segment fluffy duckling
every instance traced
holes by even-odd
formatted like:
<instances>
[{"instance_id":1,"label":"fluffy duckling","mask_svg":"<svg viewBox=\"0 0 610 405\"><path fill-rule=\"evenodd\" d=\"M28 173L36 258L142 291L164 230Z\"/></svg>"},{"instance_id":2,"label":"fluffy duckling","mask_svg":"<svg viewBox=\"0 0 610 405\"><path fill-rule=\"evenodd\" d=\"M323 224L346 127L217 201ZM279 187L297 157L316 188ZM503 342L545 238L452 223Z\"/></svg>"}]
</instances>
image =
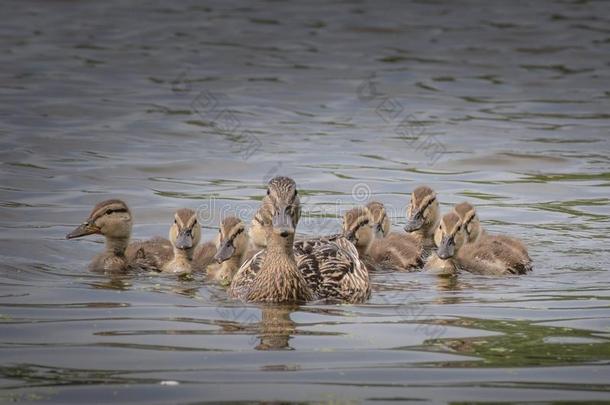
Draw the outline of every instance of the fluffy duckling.
<instances>
[{"instance_id":1,"label":"fluffy duckling","mask_svg":"<svg viewBox=\"0 0 610 405\"><path fill-rule=\"evenodd\" d=\"M266 249L259 252L241 266L232 281L229 290L229 295L246 301L261 302L292 303L308 301L314 299L314 294L301 272L299 271L293 249L296 222L294 212L298 207L299 201L295 183L291 179L283 177L276 177L270 181L267 195L263 201L264 208L270 214L270 218L264 218L262 222L265 233Z\"/></svg>"},{"instance_id":2,"label":"fluffy duckling","mask_svg":"<svg viewBox=\"0 0 610 405\"><path fill-rule=\"evenodd\" d=\"M219 229L219 233L217 241L217 249L214 260L218 263L207 268L208 277L218 282L223 285L229 285L242 264L248 255L248 237L245 229L245 225L239 218L232 216L222 219Z\"/></svg>"},{"instance_id":3,"label":"fluffy duckling","mask_svg":"<svg viewBox=\"0 0 610 405\"><path fill-rule=\"evenodd\" d=\"M366 206L370 213L371 217L371 223L375 234L375 238L381 239L390 234L391 230L391 223L389 217L388 217L383 203L376 201L370 201Z\"/></svg>"},{"instance_id":4,"label":"fluffy duckling","mask_svg":"<svg viewBox=\"0 0 610 405\"><path fill-rule=\"evenodd\" d=\"M396 233L390 231L390 221L388 217L384 206L381 202L373 201L366 206L369 210L372 222L372 226L375 232L375 238L372 242L368 254L369 256L376 265L384 268L402 271L412 271L419 268L423 265L422 257L423 251L422 246L419 242L413 235Z\"/></svg>"},{"instance_id":5,"label":"fluffy duckling","mask_svg":"<svg viewBox=\"0 0 610 405\"><path fill-rule=\"evenodd\" d=\"M169 242L160 238L145 242L129 243L133 224L131 212L125 202L117 199L111 199L100 202L95 206L86 220L66 236L67 240L94 234L104 235L106 242L105 251L95 256L89 266L90 270L105 272L120 272L132 269L145 270L160 270L159 264L163 256L170 252Z\"/></svg>"},{"instance_id":6,"label":"fluffy duckling","mask_svg":"<svg viewBox=\"0 0 610 405\"><path fill-rule=\"evenodd\" d=\"M425 186L421 186L412 191L410 202L407 209L407 223L404 228L406 232L411 234L423 248L423 258L427 257L436 247L434 243L434 234L440 218L440 212L439 205L436 193L429 187Z\"/></svg>"},{"instance_id":7,"label":"fluffy duckling","mask_svg":"<svg viewBox=\"0 0 610 405\"><path fill-rule=\"evenodd\" d=\"M190 274L196 266L193 262L193 256L201 238L201 230L197 220L197 215L195 211L187 208L183 208L176 211L174 215L174 221L170 228L169 235L169 239L173 249L173 257L162 266L162 271L166 273L181 274Z\"/></svg>"},{"instance_id":8,"label":"fluffy duckling","mask_svg":"<svg viewBox=\"0 0 610 405\"><path fill-rule=\"evenodd\" d=\"M249 300L280 302L298 302L295 292L299 291L300 298L338 300L346 302L362 302L370 296L370 282L366 266L359 258L358 253L354 245L341 235L305 240L294 242L294 232L300 216L300 203L295 183L292 179L280 176L271 180L259 211L261 222L265 231L266 249L257 253L248 261L244 263L234 278L229 293L233 296ZM269 279L273 279L273 274L282 272L282 267L291 271L276 278L270 286L266 280L256 280L263 272L270 273ZM307 291L302 290L301 277L306 281ZM293 272L292 263L293 258L296 264L298 276ZM254 295L248 292L253 290L258 290Z\"/></svg>"},{"instance_id":9,"label":"fluffy duckling","mask_svg":"<svg viewBox=\"0 0 610 405\"><path fill-rule=\"evenodd\" d=\"M475 274L494 275L522 274L530 270L531 266L524 262L520 254L510 246L494 239L484 239L476 243L467 243L468 237L464 229L464 225L460 217L456 212L452 211L443 217L435 235L435 240L438 245L438 251L429 258L426 264L426 268L436 270L443 274L454 274L461 270L467 271Z\"/></svg>"},{"instance_id":10,"label":"fluffy duckling","mask_svg":"<svg viewBox=\"0 0 610 405\"><path fill-rule=\"evenodd\" d=\"M507 245L516 250L521 255L524 262L530 262L530 268L531 266L531 260L527 248L520 240L504 235L488 235L482 228L474 206L467 202L463 202L454 206L454 210L460 217L463 223L463 231L467 234L467 243L475 243L484 240L488 242L494 240Z\"/></svg>"}]
</instances>

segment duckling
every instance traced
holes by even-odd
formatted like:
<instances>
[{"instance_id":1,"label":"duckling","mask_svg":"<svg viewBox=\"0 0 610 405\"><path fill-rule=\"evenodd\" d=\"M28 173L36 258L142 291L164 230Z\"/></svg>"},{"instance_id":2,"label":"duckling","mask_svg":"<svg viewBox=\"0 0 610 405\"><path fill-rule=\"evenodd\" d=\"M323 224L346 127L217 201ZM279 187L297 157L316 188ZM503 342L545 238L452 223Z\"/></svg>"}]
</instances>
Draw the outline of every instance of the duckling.
<instances>
[{"instance_id":1,"label":"duckling","mask_svg":"<svg viewBox=\"0 0 610 405\"><path fill-rule=\"evenodd\" d=\"M422 256L423 252L422 245L413 235L396 233L390 231L390 221L386 213L384 205L380 202L372 201L365 207L369 210L375 235L368 252L369 256L376 265L383 268L401 271L412 271L420 268L423 264Z\"/></svg>"},{"instance_id":2,"label":"duckling","mask_svg":"<svg viewBox=\"0 0 610 405\"><path fill-rule=\"evenodd\" d=\"M293 292L302 288L300 283L301 277L305 280L308 291L299 293L306 299L329 299L350 302L362 302L370 296L370 282L366 266L360 259L354 245L341 235L305 240L294 242L294 232L300 216L300 203L294 179L279 176L269 182L267 194L263 199L259 212L262 226L265 231L266 249L257 253L248 261L244 263L234 278L229 291L231 295L252 300L243 291L247 291L249 285L264 292L253 294L254 298L261 295L267 297L267 301L280 302L287 294L281 291L281 287ZM255 277L264 270L269 273L281 271L277 267L283 263L285 268L291 267L293 258L297 266L298 278L293 272L286 274L281 282L274 281L272 286L267 286L261 281L255 281ZM286 286L285 276L289 275L298 288L294 284ZM293 295L286 302L296 302Z\"/></svg>"},{"instance_id":3,"label":"duckling","mask_svg":"<svg viewBox=\"0 0 610 405\"><path fill-rule=\"evenodd\" d=\"M159 270L159 262L161 257L169 251L169 242L159 238L144 242L129 243L133 224L131 212L124 201L116 199L110 199L98 203L93 209L85 222L76 228L66 236L68 240L94 234L99 234L104 236L106 240L106 247L104 252L95 256L89 266L90 270L102 272L120 272L133 269L140 270Z\"/></svg>"},{"instance_id":4,"label":"duckling","mask_svg":"<svg viewBox=\"0 0 610 405\"><path fill-rule=\"evenodd\" d=\"M235 274L248 256L248 237L246 232L244 223L237 217L230 216L223 219L219 228L219 233L217 241L217 250L214 259L218 264L209 266L207 270L208 278L218 281L221 285L229 285Z\"/></svg>"},{"instance_id":5,"label":"duckling","mask_svg":"<svg viewBox=\"0 0 610 405\"><path fill-rule=\"evenodd\" d=\"M229 295L246 301L262 302L291 303L304 302L314 299L314 294L303 275L299 270L293 250L294 237L296 224L294 214L295 207L298 207L299 201L297 194L296 185L292 179L281 177L276 177L270 181L266 199L262 202L271 215L271 219L266 218L262 220L267 248L259 252L241 266L232 281L229 290Z\"/></svg>"},{"instance_id":6,"label":"duckling","mask_svg":"<svg viewBox=\"0 0 610 405\"><path fill-rule=\"evenodd\" d=\"M467 243L468 236L464 230L464 225L460 217L456 212L452 211L443 217L435 234L435 240L438 246L438 251L429 258L425 268L437 270L442 274L455 274L461 270L467 271L475 274L494 275L523 274L529 270L527 264L523 262L522 257L510 246L493 239L486 240L484 239L476 243Z\"/></svg>"},{"instance_id":7,"label":"duckling","mask_svg":"<svg viewBox=\"0 0 610 405\"><path fill-rule=\"evenodd\" d=\"M495 241L506 244L516 251L522 258L522 263L528 263L531 270L531 259L525 245L518 239L504 235L488 235L482 228L474 206L467 202L463 202L454 206L454 210L463 222L463 230L467 237L467 243L476 243L483 240L487 242Z\"/></svg>"},{"instance_id":8,"label":"duckling","mask_svg":"<svg viewBox=\"0 0 610 405\"><path fill-rule=\"evenodd\" d=\"M170 228L169 235L169 239L173 248L173 257L162 265L162 272L178 274L190 274L196 266L193 262L193 256L201 237L201 230L197 221L197 214L193 209L183 208L176 211L174 215L174 221Z\"/></svg>"},{"instance_id":9,"label":"duckling","mask_svg":"<svg viewBox=\"0 0 610 405\"><path fill-rule=\"evenodd\" d=\"M430 188L426 186L421 186L412 191L410 202L407 209L407 223L404 228L406 232L411 234L423 248L422 258L427 257L436 247L434 243L434 234L440 218L440 212L439 205L436 193Z\"/></svg>"}]
</instances>

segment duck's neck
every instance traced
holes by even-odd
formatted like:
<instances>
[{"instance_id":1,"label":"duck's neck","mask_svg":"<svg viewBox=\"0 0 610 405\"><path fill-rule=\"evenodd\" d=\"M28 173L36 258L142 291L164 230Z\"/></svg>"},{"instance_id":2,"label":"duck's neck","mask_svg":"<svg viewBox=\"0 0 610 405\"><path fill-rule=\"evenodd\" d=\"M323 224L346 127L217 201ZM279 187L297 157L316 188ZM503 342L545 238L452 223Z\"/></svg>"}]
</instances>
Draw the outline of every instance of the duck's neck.
<instances>
[{"instance_id":1,"label":"duck's neck","mask_svg":"<svg viewBox=\"0 0 610 405\"><path fill-rule=\"evenodd\" d=\"M174 256L171 262L170 266L174 272L178 272L183 271L187 272L191 270L192 261L193 253L194 249L179 249L174 247Z\"/></svg>"},{"instance_id":2,"label":"duck's neck","mask_svg":"<svg viewBox=\"0 0 610 405\"><path fill-rule=\"evenodd\" d=\"M125 251L129 243L129 237L123 238L110 237L106 237L105 248L107 254L112 256L125 257Z\"/></svg>"},{"instance_id":3,"label":"duck's neck","mask_svg":"<svg viewBox=\"0 0 610 405\"><path fill-rule=\"evenodd\" d=\"M250 291L248 300L255 301L280 302L298 302L310 300L312 298L312 294L303 275L299 272L293 250L294 235L283 237L272 232L267 233L267 246L266 253L261 265L261 269L256 276L254 285L258 287Z\"/></svg>"}]
</instances>

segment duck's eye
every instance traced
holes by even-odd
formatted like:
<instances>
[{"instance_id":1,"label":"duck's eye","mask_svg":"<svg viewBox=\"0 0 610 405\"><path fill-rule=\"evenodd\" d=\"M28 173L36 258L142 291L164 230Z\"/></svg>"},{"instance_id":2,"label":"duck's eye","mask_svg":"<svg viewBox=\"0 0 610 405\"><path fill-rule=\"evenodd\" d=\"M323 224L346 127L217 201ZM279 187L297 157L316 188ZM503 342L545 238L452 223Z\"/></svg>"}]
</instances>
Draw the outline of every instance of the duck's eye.
<instances>
[{"instance_id":1,"label":"duck's eye","mask_svg":"<svg viewBox=\"0 0 610 405\"><path fill-rule=\"evenodd\" d=\"M177 224L177 220L175 218L174 223L175 224Z\"/></svg>"},{"instance_id":2,"label":"duck's eye","mask_svg":"<svg viewBox=\"0 0 610 405\"><path fill-rule=\"evenodd\" d=\"M113 210L111 209L107 209L105 213L107 215L109 215L113 213Z\"/></svg>"},{"instance_id":3,"label":"duck's eye","mask_svg":"<svg viewBox=\"0 0 610 405\"><path fill-rule=\"evenodd\" d=\"M197 221L196 219L193 223L193 226L196 226L197 225Z\"/></svg>"},{"instance_id":4,"label":"duck's eye","mask_svg":"<svg viewBox=\"0 0 610 405\"><path fill-rule=\"evenodd\" d=\"M267 189L267 195L270 195L270 191L271 190Z\"/></svg>"}]
</instances>

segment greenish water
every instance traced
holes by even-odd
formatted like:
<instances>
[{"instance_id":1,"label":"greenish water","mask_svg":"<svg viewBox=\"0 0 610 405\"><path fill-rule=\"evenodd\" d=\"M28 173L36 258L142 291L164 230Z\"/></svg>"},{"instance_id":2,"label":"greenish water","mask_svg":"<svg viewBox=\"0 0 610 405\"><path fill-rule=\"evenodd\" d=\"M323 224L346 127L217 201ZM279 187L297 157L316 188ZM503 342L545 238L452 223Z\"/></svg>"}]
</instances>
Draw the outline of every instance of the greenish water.
<instances>
[{"instance_id":1,"label":"greenish water","mask_svg":"<svg viewBox=\"0 0 610 405\"><path fill-rule=\"evenodd\" d=\"M610 6L602 1L483 2L298 2L24 1L10 0L0 3L0 259L0 401L28 403L168 403L233 402L389 403L548 402L610 401L610 278L608 274L610 230ZM387 204L395 231L402 228L410 190L423 183L437 190L443 211L465 199L475 204L486 230L518 236L529 246L535 269L530 276L502 278L462 275L452 280L421 273L372 275L374 295L364 305L257 306L229 300L224 290L197 276L188 280L148 274L116 278L86 272L87 261L103 247L98 237L67 241L63 237L102 199L117 197L127 201L135 215L134 239L167 234L176 207L198 208L205 241L214 239L219 218L230 213L249 220L264 194L266 180L280 173L295 178L302 196L303 214L298 230L303 236L337 232L342 211L374 198Z\"/></svg>"}]
</instances>

